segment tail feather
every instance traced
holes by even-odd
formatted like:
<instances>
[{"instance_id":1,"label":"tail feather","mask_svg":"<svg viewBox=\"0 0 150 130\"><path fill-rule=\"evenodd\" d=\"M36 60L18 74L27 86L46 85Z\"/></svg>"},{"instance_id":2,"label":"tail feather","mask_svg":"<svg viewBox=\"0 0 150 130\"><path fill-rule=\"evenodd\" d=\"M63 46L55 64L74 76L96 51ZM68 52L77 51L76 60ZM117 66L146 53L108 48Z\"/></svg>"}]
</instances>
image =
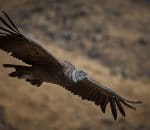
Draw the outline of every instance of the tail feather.
<instances>
[{"instance_id":1,"label":"tail feather","mask_svg":"<svg viewBox=\"0 0 150 130\"><path fill-rule=\"evenodd\" d=\"M3 64L4 67L9 68L15 68L16 70L15 71L10 73L9 76L12 77L16 77L20 79L24 79L28 82L29 82L33 85L35 85L39 87L42 83L42 81L38 79L35 78L35 77L30 70L31 70L29 66L16 65L10 64Z\"/></svg>"},{"instance_id":2,"label":"tail feather","mask_svg":"<svg viewBox=\"0 0 150 130\"><path fill-rule=\"evenodd\" d=\"M18 76L18 75L17 71L13 72L9 74L10 77L14 77Z\"/></svg>"},{"instance_id":3,"label":"tail feather","mask_svg":"<svg viewBox=\"0 0 150 130\"><path fill-rule=\"evenodd\" d=\"M27 68L28 66L17 65L11 64L3 64L3 67L8 68L17 68L21 67L22 69L22 67Z\"/></svg>"}]
</instances>

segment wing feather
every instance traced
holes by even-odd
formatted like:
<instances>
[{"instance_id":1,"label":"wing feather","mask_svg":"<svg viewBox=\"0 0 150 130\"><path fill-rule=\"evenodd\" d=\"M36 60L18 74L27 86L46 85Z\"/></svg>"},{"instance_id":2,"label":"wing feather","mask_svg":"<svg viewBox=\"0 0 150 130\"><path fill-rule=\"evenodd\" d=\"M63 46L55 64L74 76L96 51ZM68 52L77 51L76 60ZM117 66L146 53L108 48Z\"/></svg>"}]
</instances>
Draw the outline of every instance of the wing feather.
<instances>
[{"instance_id":1,"label":"wing feather","mask_svg":"<svg viewBox=\"0 0 150 130\"><path fill-rule=\"evenodd\" d=\"M20 32L18 28L16 26L8 15L5 11L2 11L3 13L11 24L14 28L16 31L16 32Z\"/></svg>"},{"instance_id":2,"label":"wing feather","mask_svg":"<svg viewBox=\"0 0 150 130\"><path fill-rule=\"evenodd\" d=\"M124 116L125 116L125 112L123 107L122 104L130 108L135 109L131 104L136 103L142 103L140 102L130 101L126 99L123 98L113 91L107 87L97 82L90 78L86 79L84 79L75 83L73 87L67 87L67 89L77 95L81 96L82 99L84 99L95 102L95 104L100 106L102 112L105 113L106 108L108 103L110 103L110 106L113 117L116 121L117 117L117 108L119 109L120 113Z\"/></svg>"},{"instance_id":3,"label":"wing feather","mask_svg":"<svg viewBox=\"0 0 150 130\"><path fill-rule=\"evenodd\" d=\"M108 103L109 102L108 97L104 97L106 98L100 102L102 103L100 104L102 112L105 113L106 107Z\"/></svg>"},{"instance_id":4,"label":"wing feather","mask_svg":"<svg viewBox=\"0 0 150 130\"><path fill-rule=\"evenodd\" d=\"M17 33L19 33L12 27L0 16L0 18L1 22L11 30L12 30Z\"/></svg>"},{"instance_id":5,"label":"wing feather","mask_svg":"<svg viewBox=\"0 0 150 130\"><path fill-rule=\"evenodd\" d=\"M3 12L5 16L9 22L9 23L4 19L1 17L0 16L0 21L3 23L4 27L2 27L0 26L1 31L2 29L2 33L0 30L0 33L1 34L3 35L0 35L0 48L1 49L9 53L11 52L11 55L21 60L26 63L31 65L36 64L48 64L49 66L52 65L59 68L60 67L62 67L60 61L56 58L44 48L40 42L33 39L22 34L12 21L8 15L4 12Z\"/></svg>"},{"instance_id":6,"label":"wing feather","mask_svg":"<svg viewBox=\"0 0 150 130\"><path fill-rule=\"evenodd\" d=\"M119 100L115 99L117 106L120 112L123 116L125 116L125 112L122 105Z\"/></svg>"},{"instance_id":7,"label":"wing feather","mask_svg":"<svg viewBox=\"0 0 150 130\"><path fill-rule=\"evenodd\" d=\"M115 120L117 119L117 111L116 107L115 102L110 96L109 99L109 100L112 114Z\"/></svg>"}]
</instances>

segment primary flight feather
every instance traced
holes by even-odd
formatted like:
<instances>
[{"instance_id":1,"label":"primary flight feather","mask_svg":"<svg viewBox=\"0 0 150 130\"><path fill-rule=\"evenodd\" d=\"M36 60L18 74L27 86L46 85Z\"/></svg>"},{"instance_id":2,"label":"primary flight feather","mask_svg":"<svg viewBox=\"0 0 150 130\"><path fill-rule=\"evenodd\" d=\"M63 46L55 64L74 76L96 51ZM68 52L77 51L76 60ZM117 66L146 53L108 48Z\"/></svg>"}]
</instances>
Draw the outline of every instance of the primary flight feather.
<instances>
[{"instance_id":1,"label":"primary flight feather","mask_svg":"<svg viewBox=\"0 0 150 130\"><path fill-rule=\"evenodd\" d=\"M137 103L141 103L140 101L136 101L138 102L128 100L122 97L115 92L113 91L109 88L99 83L94 80L85 72L81 70L77 70L74 65L66 61L61 60L56 58L41 45L40 42L36 41L31 38L24 35L16 26L6 12L3 11L4 18L3 19L0 15L0 20L3 25L4 26L0 26L0 48L8 53L12 56L24 62L30 66L15 65L11 64L6 64L2 65L5 67L14 68L16 70L8 75L12 77L17 77L21 79L25 79L26 81L31 83L33 85L40 86L44 82L48 82L60 85L73 93L80 96L81 98L89 101L93 101L95 104L100 106L101 109L104 114L108 103L110 104L110 109L111 107L112 114L115 120L117 119L117 113L118 109L122 115L125 116L125 114L124 105L132 109L136 109L132 105L132 104Z\"/></svg>"}]
</instances>

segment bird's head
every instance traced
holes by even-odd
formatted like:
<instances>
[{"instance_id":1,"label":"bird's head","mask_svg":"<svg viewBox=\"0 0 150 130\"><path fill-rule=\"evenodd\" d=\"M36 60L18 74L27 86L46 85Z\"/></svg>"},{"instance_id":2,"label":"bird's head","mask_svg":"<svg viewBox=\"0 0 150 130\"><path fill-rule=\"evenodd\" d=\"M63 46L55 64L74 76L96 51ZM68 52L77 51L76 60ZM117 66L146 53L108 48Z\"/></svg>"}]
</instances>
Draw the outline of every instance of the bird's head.
<instances>
[{"instance_id":1,"label":"bird's head","mask_svg":"<svg viewBox=\"0 0 150 130\"><path fill-rule=\"evenodd\" d=\"M79 71L76 70L72 72L72 80L75 82L77 82L84 79L88 79L89 77L89 75L85 72L83 70L79 70Z\"/></svg>"}]
</instances>

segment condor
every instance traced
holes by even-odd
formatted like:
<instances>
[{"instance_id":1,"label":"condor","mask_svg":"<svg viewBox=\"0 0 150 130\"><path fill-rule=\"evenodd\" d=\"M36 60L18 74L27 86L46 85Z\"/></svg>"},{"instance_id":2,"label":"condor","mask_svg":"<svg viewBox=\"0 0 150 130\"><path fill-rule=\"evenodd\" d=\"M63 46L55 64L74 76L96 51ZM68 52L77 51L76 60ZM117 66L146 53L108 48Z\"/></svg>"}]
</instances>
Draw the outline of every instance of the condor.
<instances>
[{"instance_id":1,"label":"condor","mask_svg":"<svg viewBox=\"0 0 150 130\"><path fill-rule=\"evenodd\" d=\"M122 97L112 90L104 85L99 83L94 80L85 72L81 70L77 70L74 65L66 61L58 59L49 52L44 47L40 42L36 41L29 37L24 35L16 26L6 12L3 11L4 16L5 18L0 17L0 20L3 25L4 26L0 26L0 49L4 50L12 56L19 59L25 63L29 65L28 66L8 64L4 64L3 67L15 68L15 71L9 74L10 77L17 77L20 79L25 79L26 81L31 83L31 84L40 87L43 82L47 82L57 84L63 87L69 91L70 91L76 95L78 95L83 99L90 101L93 101L95 104L100 106L101 110L105 113L106 107L109 102L110 106L111 109L115 121L117 118L118 109L122 115L125 116L125 113L123 105L124 105L132 109L136 109L132 105L132 104L141 103L140 101L131 101L126 99Z\"/></svg>"}]
</instances>

